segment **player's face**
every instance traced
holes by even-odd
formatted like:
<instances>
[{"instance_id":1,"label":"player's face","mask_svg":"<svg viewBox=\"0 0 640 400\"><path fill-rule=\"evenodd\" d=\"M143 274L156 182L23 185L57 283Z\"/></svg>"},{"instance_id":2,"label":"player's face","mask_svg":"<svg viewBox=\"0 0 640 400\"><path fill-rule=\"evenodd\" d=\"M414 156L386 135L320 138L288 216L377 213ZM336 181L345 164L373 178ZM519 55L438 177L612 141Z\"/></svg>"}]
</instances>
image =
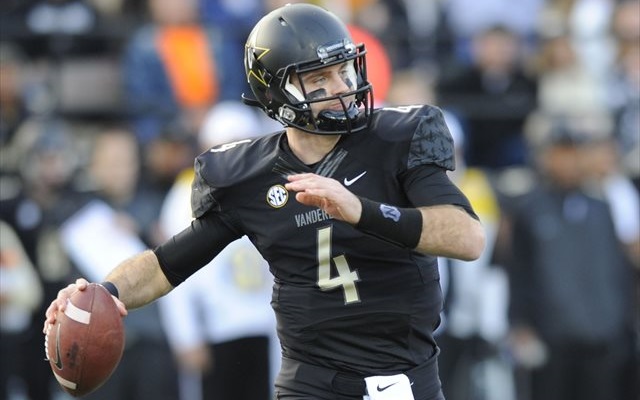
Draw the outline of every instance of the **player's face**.
<instances>
[{"instance_id":1,"label":"player's face","mask_svg":"<svg viewBox=\"0 0 640 400\"><path fill-rule=\"evenodd\" d=\"M352 61L348 61L343 63L330 66L320 69L301 74L300 77L292 77L295 86L301 91L300 82L301 81L305 91L307 100L315 101L347 93L356 90L357 75ZM342 111L343 107L340 99L335 98L330 100L311 103L311 109L316 117L320 111L329 109L331 110ZM343 98L346 106L355 101L355 95L350 95Z\"/></svg>"}]
</instances>

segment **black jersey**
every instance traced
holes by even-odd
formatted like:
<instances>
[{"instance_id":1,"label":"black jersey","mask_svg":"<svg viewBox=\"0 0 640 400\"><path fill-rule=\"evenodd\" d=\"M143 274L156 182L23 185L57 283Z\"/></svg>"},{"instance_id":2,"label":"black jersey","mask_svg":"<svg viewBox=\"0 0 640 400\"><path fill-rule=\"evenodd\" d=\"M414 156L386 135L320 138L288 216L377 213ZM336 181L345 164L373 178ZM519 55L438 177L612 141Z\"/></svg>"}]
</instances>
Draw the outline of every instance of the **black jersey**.
<instances>
[{"instance_id":1,"label":"black jersey","mask_svg":"<svg viewBox=\"0 0 640 400\"><path fill-rule=\"evenodd\" d=\"M364 375L405 370L420 364L433 356L436 347L432 334L438 323L442 302L436 258L389 243L359 231L349 224L335 220L321 210L300 204L285 188L286 176L297 173L311 172L338 180L356 195L402 207L414 207L446 203L459 205L472 212L467 200L447 178L445 171L454 169L454 154L452 140L439 109L431 106L409 106L375 110L370 130L342 136L335 148L314 166L306 166L292 154L286 143L286 135L282 132L252 140L246 140L211 149L197 158L192 203L195 221L216 218L228 227L228 240L246 234L268 263L275 278L272 302L278 321L278 333L285 356L313 364ZM170 271L170 267L162 267L174 285L186 278L186 273Z\"/></svg>"}]
</instances>

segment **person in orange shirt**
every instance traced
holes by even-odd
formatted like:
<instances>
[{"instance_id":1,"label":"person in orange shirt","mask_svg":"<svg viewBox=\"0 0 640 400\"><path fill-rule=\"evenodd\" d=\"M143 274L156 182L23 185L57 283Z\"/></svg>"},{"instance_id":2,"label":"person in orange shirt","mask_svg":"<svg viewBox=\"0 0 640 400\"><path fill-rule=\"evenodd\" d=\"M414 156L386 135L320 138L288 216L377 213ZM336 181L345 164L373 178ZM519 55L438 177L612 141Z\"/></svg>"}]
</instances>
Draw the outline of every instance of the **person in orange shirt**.
<instances>
[{"instance_id":1,"label":"person in orange shirt","mask_svg":"<svg viewBox=\"0 0 640 400\"><path fill-rule=\"evenodd\" d=\"M146 144L158 136L166 124L178 122L195 135L207 111L219 100L226 98L239 98L242 88L232 80L226 78L230 71L225 71L217 60L224 56L222 51L220 32L214 27L202 23L199 16L199 3L195 0L176 1L170 0L147 0L152 22L139 28L131 38L124 51L123 71L125 92L130 114L133 118L134 131L142 145Z\"/></svg>"}]
</instances>

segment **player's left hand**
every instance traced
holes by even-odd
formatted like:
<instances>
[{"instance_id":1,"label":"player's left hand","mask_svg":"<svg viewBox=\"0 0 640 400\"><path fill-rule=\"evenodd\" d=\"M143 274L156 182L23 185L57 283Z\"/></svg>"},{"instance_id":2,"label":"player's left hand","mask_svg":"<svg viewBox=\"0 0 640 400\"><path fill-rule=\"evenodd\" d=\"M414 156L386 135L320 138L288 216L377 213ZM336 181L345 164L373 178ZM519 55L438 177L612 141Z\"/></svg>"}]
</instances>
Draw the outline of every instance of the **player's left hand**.
<instances>
[{"instance_id":1,"label":"player's left hand","mask_svg":"<svg viewBox=\"0 0 640 400\"><path fill-rule=\"evenodd\" d=\"M335 219L344 221L355 225L359 220L361 215L362 207L361 203L357 196L344 187L339 181L311 173L305 173L288 176L289 183L285 185L286 189L291 191L296 192L296 200L301 203L310 206L320 208Z\"/></svg>"}]
</instances>

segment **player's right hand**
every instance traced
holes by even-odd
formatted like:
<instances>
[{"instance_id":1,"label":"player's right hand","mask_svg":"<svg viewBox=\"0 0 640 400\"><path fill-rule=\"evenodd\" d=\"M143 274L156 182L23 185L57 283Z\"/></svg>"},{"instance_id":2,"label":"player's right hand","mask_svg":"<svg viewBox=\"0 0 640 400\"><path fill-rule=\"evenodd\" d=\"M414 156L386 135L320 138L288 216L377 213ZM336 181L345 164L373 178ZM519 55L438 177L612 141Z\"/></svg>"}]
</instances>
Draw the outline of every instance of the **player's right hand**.
<instances>
[{"instance_id":1,"label":"player's right hand","mask_svg":"<svg viewBox=\"0 0 640 400\"><path fill-rule=\"evenodd\" d=\"M305 205L319 208L326 212L332 218L356 225L361 217L362 210L362 206L361 202L356 195L351 192L337 180L311 173L303 173L287 176L288 182L285 186L287 190L296 192L296 200Z\"/></svg>"},{"instance_id":2,"label":"player's right hand","mask_svg":"<svg viewBox=\"0 0 640 400\"><path fill-rule=\"evenodd\" d=\"M86 279L80 278L75 281L75 282L60 290L57 296L48 307L45 313L45 320L42 332L46 334L48 326L56 323L56 316L58 312L63 312L66 308L69 299L77 290L84 290L88 287L89 283ZM112 296L120 312L121 316L127 316L127 311L125 305L118 299Z\"/></svg>"}]
</instances>

